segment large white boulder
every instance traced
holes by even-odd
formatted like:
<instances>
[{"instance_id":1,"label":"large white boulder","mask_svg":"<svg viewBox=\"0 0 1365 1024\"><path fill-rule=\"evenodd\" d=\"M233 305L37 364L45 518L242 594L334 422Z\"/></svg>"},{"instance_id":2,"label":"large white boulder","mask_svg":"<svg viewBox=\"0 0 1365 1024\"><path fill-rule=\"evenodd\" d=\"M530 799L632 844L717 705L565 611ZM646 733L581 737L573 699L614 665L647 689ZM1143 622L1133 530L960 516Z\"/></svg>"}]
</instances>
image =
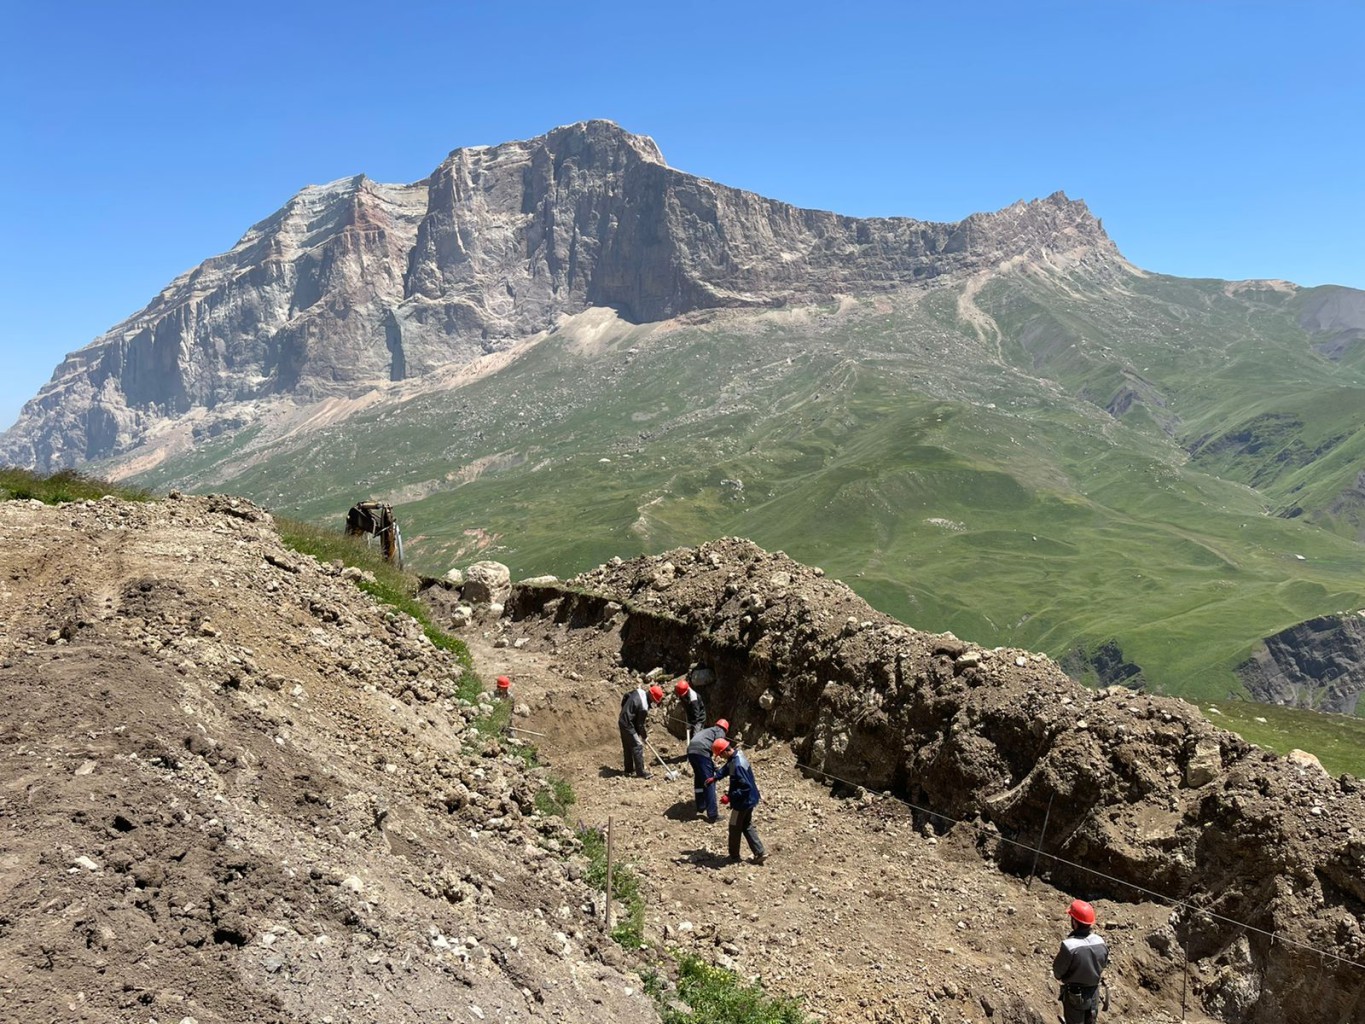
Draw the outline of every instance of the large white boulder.
<instances>
[{"instance_id":1,"label":"large white boulder","mask_svg":"<svg viewBox=\"0 0 1365 1024\"><path fill-rule=\"evenodd\" d=\"M505 565L495 561L481 561L471 565L465 570L462 596L466 602L482 604L505 604L511 592L510 569Z\"/></svg>"}]
</instances>

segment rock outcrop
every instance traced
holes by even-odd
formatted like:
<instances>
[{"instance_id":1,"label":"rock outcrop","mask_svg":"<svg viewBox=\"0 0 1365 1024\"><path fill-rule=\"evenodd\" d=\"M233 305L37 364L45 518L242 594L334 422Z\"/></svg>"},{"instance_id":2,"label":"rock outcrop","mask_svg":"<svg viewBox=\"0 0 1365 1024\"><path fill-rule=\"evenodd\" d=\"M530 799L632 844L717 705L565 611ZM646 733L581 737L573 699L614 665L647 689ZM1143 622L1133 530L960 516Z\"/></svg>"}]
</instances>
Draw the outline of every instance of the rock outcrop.
<instances>
[{"instance_id":1,"label":"rock outcrop","mask_svg":"<svg viewBox=\"0 0 1365 1024\"><path fill-rule=\"evenodd\" d=\"M1355 714L1361 693L1365 688L1365 611L1351 614L1323 616L1305 621L1265 639L1263 648L1238 667L1238 672L1251 696L1259 701L1347 714Z\"/></svg>"},{"instance_id":2,"label":"rock outcrop","mask_svg":"<svg viewBox=\"0 0 1365 1024\"><path fill-rule=\"evenodd\" d=\"M880 290L1054 253L1117 262L1118 252L1083 203L1059 194L948 224L896 218L859 219L797 208L668 168L653 141L600 120L560 128L533 140L455 150L426 180L387 186L360 176L302 190L277 213L251 228L235 247L176 279L149 305L65 360L0 441L0 461L47 471L127 451L160 423L193 415L203 418L205 434L250 421L253 410L233 408L276 395L303 401L359 393L511 345L589 307L611 307L627 320L647 323L715 307L763 307Z\"/></svg>"}]
</instances>

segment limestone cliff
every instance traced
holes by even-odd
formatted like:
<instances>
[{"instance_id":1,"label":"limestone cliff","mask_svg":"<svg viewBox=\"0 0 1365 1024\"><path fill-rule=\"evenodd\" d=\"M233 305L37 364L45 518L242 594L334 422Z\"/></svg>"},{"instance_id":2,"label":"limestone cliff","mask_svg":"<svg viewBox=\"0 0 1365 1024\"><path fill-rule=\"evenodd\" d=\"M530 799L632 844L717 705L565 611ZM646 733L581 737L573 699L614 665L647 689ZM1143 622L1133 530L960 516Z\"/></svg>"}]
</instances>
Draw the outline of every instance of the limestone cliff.
<instances>
[{"instance_id":1,"label":"limestone cliff","mask_svg":"<svg viewBox=\"0 0 1365 1024\"><path fill-rule=\"evenodd\" d=\"M793 207L670 169L653 141L601 120L565 126L533 140L455 150L427 179L408 185L384 185L361 176L303 190L274 215L251 228L235 246L176 279L146 307L66 359L0 442L0 460L45 471L127 451L165 421L275 395L303 401L358 393L513 344L591 306L611 307L628 320L648 323L714 307L763 307L887 289L950 274L975 272L1013 259L1065 254L1102 263L1122 259L1084 203L1057 194L947 225L900 218L859 219Z\"/></svg>"}]
</instances>

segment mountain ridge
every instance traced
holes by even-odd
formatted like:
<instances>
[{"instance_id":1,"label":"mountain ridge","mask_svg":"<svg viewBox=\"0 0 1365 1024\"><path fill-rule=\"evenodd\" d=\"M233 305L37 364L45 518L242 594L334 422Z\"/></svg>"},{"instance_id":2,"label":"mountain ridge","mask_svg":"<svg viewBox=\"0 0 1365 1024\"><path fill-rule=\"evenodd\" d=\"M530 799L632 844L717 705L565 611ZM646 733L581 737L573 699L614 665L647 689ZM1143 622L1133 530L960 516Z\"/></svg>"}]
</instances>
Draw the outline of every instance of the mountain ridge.
<instances>
[{"instance_id":1,"label":"mountain ridge","mask_svg":"<svg viewBox=\"0 0 1365 1024\"><path fill-rule=\"evenodd\" d=\"M1084 203L1059 193L946 225L907 218L857 218L795 207L669 168L653 141L603 121L587 121L520 142L456 149L428 177L407 185L386 185L358 175L303 189L273 214L251 226L234 247L179 276L145 307L67 358L0 441L0 458L46 471L125 452L166 421L188 413L276 394L307 400L359 392L503 348L594 305L615 308L628 322L656 322L706 308L782 306L883 290L952 273L972 272L1015 259L1084 251L1100 262L1123 259Z\"/></svg>"}]
</instances>

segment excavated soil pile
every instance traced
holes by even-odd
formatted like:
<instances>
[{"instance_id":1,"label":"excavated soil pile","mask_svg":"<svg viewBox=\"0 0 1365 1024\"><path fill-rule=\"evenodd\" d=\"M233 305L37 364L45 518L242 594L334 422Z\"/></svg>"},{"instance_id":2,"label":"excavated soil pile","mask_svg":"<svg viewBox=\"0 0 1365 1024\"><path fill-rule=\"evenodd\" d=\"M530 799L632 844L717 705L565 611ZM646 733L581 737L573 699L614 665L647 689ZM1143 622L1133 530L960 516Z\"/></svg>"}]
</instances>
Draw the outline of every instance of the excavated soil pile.
<instances>
[{"instance_id":1,"label":"excavated soil pile","mask_svg":"<svg viewBox=\"0 0 1365 1024\"><path fill-rule=\"evenodd\" d=\"M1106 915L1149 930L1130 949L1126 979L1143 990L1179 988L1186 956L1197 998L1211 1015L1236 1022L1365 1021L1365 937L1365 804L1359 782L1271 754L1213 726L1184 701L1113 688L1095 693L1072 682L1047 658L1018 649L982 650L953 636L924 634L878 613L823 572L736 538L604 566L567 582L529 581L513 589L500 649L507 659L513 647L550 652L572 679L597 670L611 695L651 670L680 675L699 666L711 715L728 717L753 749L789 748L793 763L841 793L891 793L909 802L920 831L945 833L1015 876L1028 873L1041 837L1040 868L1057 887L1104 902ZM583 736L609 751L615 734L582 724ZM1158 928L1143 908L1170 907L1177 907ZM550 714L562 720L567 704L552 692ZM605 722L613 713L607 698L597 712ZM888 1011L866 1019L907 1020ZM846 841L842 826L830 841Z\"/></svg>"},{"instance_id":2,"label":"excavated soil pile","mask_svg":"<svg viewBox=\"0 0 1365 1024\"><path fill-rule=\"evenodd\" d=\"M355 574L285 550L265 513L237 499L186 499L144 504L112 500L52 507L26 502L0 503L0 983L0 1021L274 1022L543 1020L649 1022L658 1016L619 947L602 937L571 830L531 810L541 779L470 726L482 708L456 698L461 667L428 641L412 618L387 611L355 588Z\"/></svg>"}]
</instances>

